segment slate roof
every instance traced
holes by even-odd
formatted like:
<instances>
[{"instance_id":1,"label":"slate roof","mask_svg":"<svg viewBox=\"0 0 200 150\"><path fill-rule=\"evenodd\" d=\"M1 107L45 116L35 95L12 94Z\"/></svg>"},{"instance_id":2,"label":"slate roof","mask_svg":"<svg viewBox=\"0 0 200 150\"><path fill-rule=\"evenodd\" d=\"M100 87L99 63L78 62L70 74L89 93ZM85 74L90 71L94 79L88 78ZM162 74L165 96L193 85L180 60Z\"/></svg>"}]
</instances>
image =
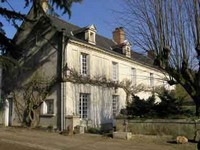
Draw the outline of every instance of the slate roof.
<instances>
[{"instance_id":1,"label":"slate roof","mask_svg":"<svg viewBox=\"0 0 200 150\"><path fill-rule=\"evenodd\" d=\"M74 36L73 37L73 32L74 30L76 34L76 31L82 31L88 27L85 27L81 28L77 26L70 23L64 21L56 17L50 16L48 16L50 20L52 25L58 29L56 30L62 31L64 28L65 35L72 39L88 44L90 44L89 43ZM112 49L112 47L116 46L116 43L111 39L109 39L98 34L96 34L96 45L92 45L95 46L109 52L114 53L127 58L124 54L117 52ZM153 65L153 60L149 58L148 57L133 51L132 49L131 54L131 59L140 63L153 67L156 67L154 66Z\"/></svg>"}]
</instances>

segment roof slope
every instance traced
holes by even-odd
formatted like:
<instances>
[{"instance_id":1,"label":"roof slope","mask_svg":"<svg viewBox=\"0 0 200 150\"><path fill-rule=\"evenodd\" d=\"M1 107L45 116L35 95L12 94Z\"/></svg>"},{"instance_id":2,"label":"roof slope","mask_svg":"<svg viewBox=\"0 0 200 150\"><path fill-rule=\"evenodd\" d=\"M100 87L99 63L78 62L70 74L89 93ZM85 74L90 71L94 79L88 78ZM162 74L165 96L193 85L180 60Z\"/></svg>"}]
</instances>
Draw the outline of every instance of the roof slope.
<instances>
[{"instance_id":1,"label":"roof slope","mask_svg":"<svg viewBox=\"0 0 200 150\"><path fill-rule=\"evenodd\" d=\"M81 28L77 26L70 23L64 21L56 17L50 16L48 16L53 26L57 28L57 30L61 31L63 30L67 36L72 38L73 39L89 44L89 43L83 40L76 38L78 37L73 36L73 31L81 31L85 29L86 27ZM113 46L116 46L116 43L111 39L109 39L98 34L96 34L96 45L92 45L95 46L109 52L114 53L127 58L126 56L120 53L116 52L113 50L112 49ZM131 59L140 63L153 67L153 60L143 55L133 51L131 51Z\"/></svg>"}]
</instances>

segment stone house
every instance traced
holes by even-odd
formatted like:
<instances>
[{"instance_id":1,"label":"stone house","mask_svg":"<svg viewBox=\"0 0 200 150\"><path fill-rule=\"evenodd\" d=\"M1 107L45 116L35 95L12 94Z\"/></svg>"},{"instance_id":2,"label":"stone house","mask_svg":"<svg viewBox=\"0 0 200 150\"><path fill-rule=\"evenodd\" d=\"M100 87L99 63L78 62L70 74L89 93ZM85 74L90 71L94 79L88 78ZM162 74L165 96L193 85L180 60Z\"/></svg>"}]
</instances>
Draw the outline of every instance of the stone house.
<instances>
[{"instance_id":1,"label":"stone house","mask_svg":"<svg viewBox=\"0 0 200 150\"><path fill-rule=\"evenodd\" d=\"M18 79L18 83L22 84L28 80L35 72L40 72L44 78L48 78L57 77L61 79L53 87L50 94L44 101L41 106L40 119L40 126L47 126L51 125L55 128L62 130L67 129L71 118L76 118L73 127L81 123L85 124L90 123L91 126L97 127L103 124L112 124L114 116L120 112L120 110L126 106L126 92L121 88L115 88L106 86L103 84L91 84L85 80L94 81L98 82L99 80L111 83L114 85L126 80L131 81L133 86L137 87L137 85L143 84L147 90L137 93L137 95L143 98L147 98L151 95L151 91L156 87L166 85L165 76L162 72L153 65L153 60L136 52L131 49L131 45L125 38L125 33L122 27L116 28L113 32L113 39L109 39L98 34L95 25L91 25L81 28L53 16L47 14L41 9L36 12L32 8L27 16L33 21L24 21L14 37L16 43L22 51L22 55L19 59L19 62L28 69L24 71ZM20 123L15 112L15 107L12 103L12 98L7 101L8 108L6 118L6 124L15 125ZM70 76L72 70L76 71L79 75L81 82L74 80L78 82L63 81L64 76ZM62 69L67 67L67 70Z\"/></svg>"}]
</instances>

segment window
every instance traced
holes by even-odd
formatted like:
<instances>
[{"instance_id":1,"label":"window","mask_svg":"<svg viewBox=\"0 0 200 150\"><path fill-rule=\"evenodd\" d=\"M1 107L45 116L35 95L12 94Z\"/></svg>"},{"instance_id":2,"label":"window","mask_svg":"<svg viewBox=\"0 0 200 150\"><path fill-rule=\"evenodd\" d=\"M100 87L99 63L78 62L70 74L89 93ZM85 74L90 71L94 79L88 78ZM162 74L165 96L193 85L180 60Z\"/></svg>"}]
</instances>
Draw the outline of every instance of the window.
<instances>
[{"instance_id":1,"label":"window","mask_svg":"<svg viewBox=\"0 0 200 150\"><path fill-rule=\"evenodd\" d=\"M154 87L154 74L152 73L150 73L150 87Z\"/></svg>"},{"instance_id":2,"label":"window","mask_svg":"<svg viewBox=\"0 0 200 150\"><path fill-rule=\"evenodd\" d=\"M47 114L53 114L54 112L54 107L53 109L54 104L53 106L53 100L48 100L47 102L46 100L47 110Z\"/></svg>"},{"instance_id":3,"label":"window","mask_svg":"<svg viewBox=\"0 0 200 150\"><path fill-rule=\"evenodd\" d=\"M135 85L136 85L136 69L135 68L131 68L131 76L132 84Z\"/></svg>"},{"instance_id":4,"label":"window","mask_svg":"<svg viewBox=\"0 0 200 150\"><path fill-rule=\"evenodd\" d=\"M113 116L116 116L117 112L118 104L118 100L119 96L117 95L113 95L112 98L112 104Z\"/></svg>"},{"instance_id":5,"label":"window","mask_svg":"<svg viewBox=\"0 0 200 150\"><path fill-rule=\"evenodd\" d=\"M88 54L82 53L81 54L81 75L88 75L89 72L88 71L89 64L88 63Z\"/></svg>"},{"instance_id":6,"label":"window","mask_svg":"<svg viewBox=\"0 0 200 150\"><path fill-rule=\"evenodd\" d=\"M95 33L94 33L90 31L89 34L89 41L93 43L95 43Z\"/></svg>"},{"instance_id":7,"label":"window","mask_svg":"<svg viewBox=\"0 0 200 150\"><path fill-rule=\"evenodd\" d=\"M116 62L112 62L112 79L115 81L119 80L118 79L118 64Z\"/></svg>"},{"instance_id":8,"label":"window","mask_svg":"<svg viewBox=\"0 0 200 150\"><path fill-rule=\"evenodd\" d=\"M89 98L89 94L84 93L80 93L79 104L79 115L81 119L88 118L88 106Z\"/></svg>"},{"instance_id":9,"label":"window","mask_svg":"<svg viewBox=\"0 0 200 150\"><path fill-rule=\"evenodd\" d=\"M49 100L45 100L42 105L42 114L54 114L54 100L52 99L47 99Z\"/></svg>"},{"instance_id":10,"label":"window","mask_svg":"<svg viewBox=\"0 0 200 150\"><path fill-rule=\"evenodd\" d=\"M131 56L130 51L130 47L127 47L126 52L126 56L129 57Z\"/></svg>"},{"instance_id":11,"label":"window","mask_svg":"<svg viewBox=\"0 0 200 150\"><path fill-rule=\"evenodd\" d=\"M89 27L88 25L88 30L86 30L85 39L89 41L88 42L91 44L94 44L95 46L96 42L95 38L96 36L96 31L97 33L96 28L94 25L90 25Z\"/></svg>"}]
</instances>

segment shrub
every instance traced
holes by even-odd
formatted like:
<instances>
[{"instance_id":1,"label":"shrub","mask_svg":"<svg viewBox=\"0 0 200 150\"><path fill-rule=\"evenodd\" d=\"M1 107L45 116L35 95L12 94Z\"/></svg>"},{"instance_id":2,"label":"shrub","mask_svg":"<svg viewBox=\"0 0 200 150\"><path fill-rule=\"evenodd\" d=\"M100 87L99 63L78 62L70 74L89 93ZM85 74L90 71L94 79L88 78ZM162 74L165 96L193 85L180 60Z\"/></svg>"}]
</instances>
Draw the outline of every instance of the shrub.
<instances>
[{"instance_id":1,"label":"shrub","mask_svg":"<svg viewBox=\"0 0 200 150\"><path fill-rule=\"evenodd\" d=\"M160 98L161 102L159 103L155 103L155 97L154 95L148 98L147 100L141 99L137 96L133 96L132 101L131 103L128 103L126 110L122 110L121 112L122 114L132 118L178 118L184 118L189 117L193 115L193 111L183 106L183 99L180 97L176 97L174 93L175 92L170 92L166 90L163 90L163 92L159 93L158 96Z\"/></svg>"},{"instance_id":2,"label":"shrub","mask_svg":"<svg viewBox=\"0 0 200 150\"><path fill-rule=\"evenodd\" d=\"M47 131L49 132L53 132L53 125L49 125L48 127L47 125Z\"/></svg>"},{"instance_id":3,"label":"shrub","mask_svg":"<svg viewBox=\"0 0 200 150\"><path fill-rule=\"evenodd\" d=\"M181 115L184 111L182 107L183 105L183 100L179 98L175 98L174 92L173 94L171 91L171 93L165 90L164 89L163 93L158 95L161 100L161 102L157 105L156 105L155 109L157 113L158 117L164 118L169 117L175 115Z\"/></svg>"},{"instance_id":4,"label":"shrub","mask_svg":"<svg viewBox=\"0 0 200 150\"><path fill-rule=\"evenodd\" d=\"M87 132L93 134L101 134L102 133L100 128L95 128L92 127L88 128Z\"/></svg>"},{"instance_id":5,"label":"shrub","mask_svg":"<svg viewBox=\"0 0 200 150\"><path fill-rule=\"evenodd\" d=\"M155 114L155 109L154 111L155 103L155 97L153 96L146 100L142 99L141 99L137 96L133 96L133 100L129 105L128 103L127 110L127 114L128 116L137 117L144 118L142 117L154 116Z\"/></svg>"}]
</instances>

